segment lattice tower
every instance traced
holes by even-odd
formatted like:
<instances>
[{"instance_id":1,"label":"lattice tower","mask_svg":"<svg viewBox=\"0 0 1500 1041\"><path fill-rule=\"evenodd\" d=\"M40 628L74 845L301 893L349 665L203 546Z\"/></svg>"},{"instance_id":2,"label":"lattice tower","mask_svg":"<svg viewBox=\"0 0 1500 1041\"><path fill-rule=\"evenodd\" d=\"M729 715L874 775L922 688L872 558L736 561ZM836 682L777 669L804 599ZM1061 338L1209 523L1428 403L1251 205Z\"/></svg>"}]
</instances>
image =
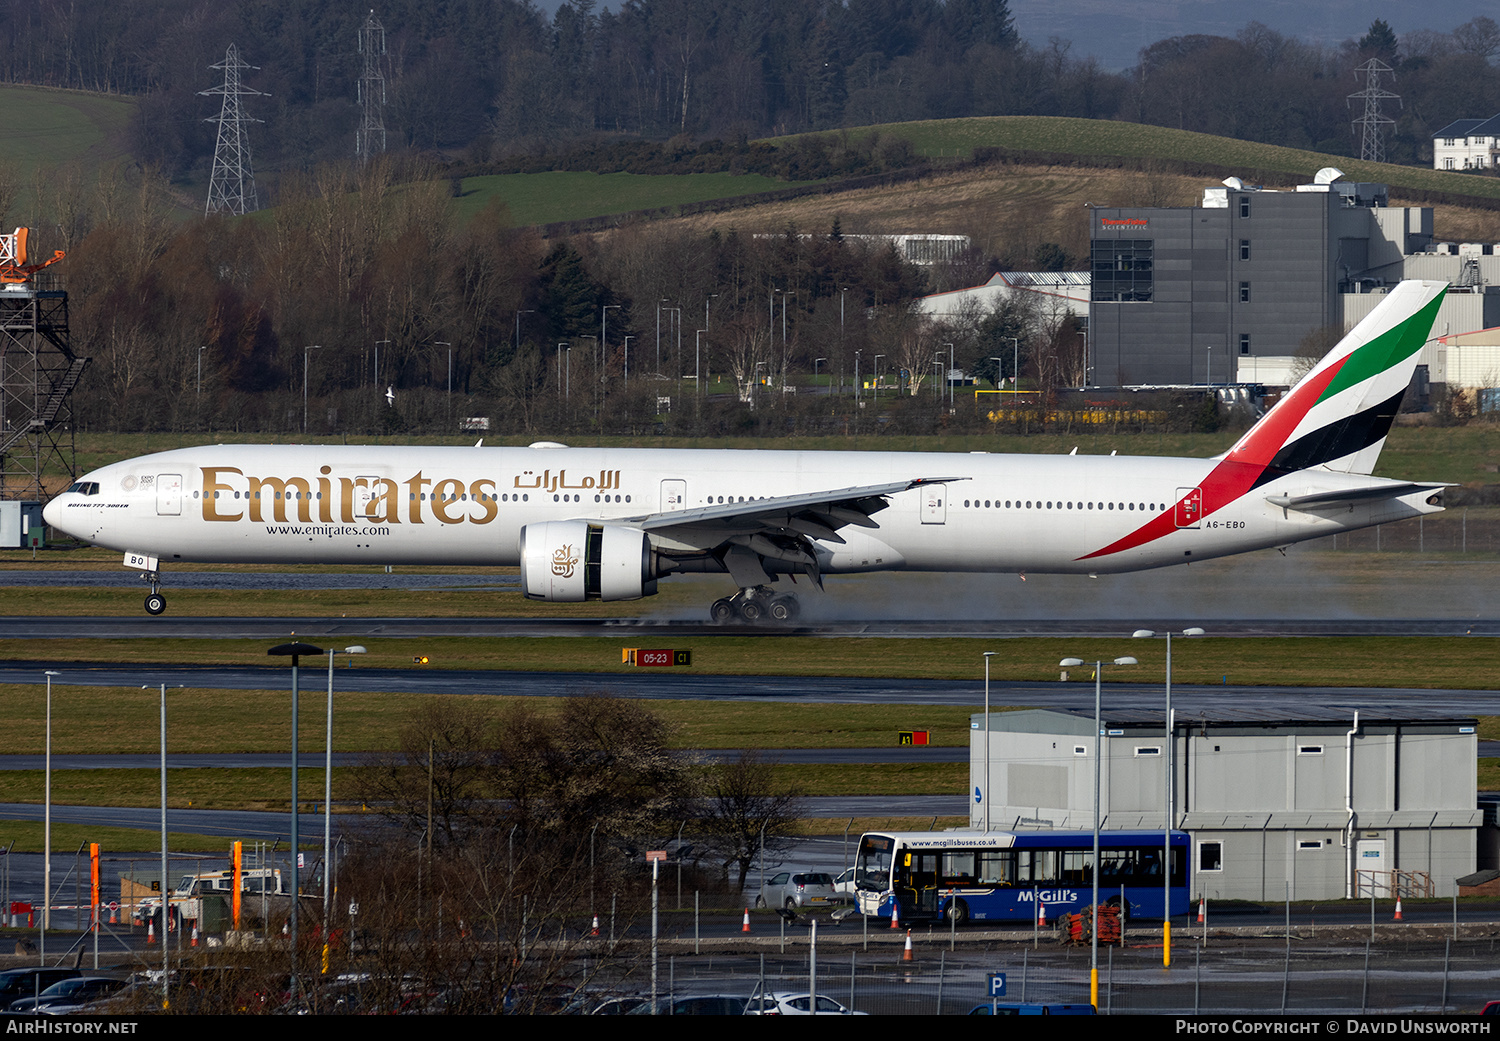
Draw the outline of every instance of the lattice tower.
<instances>
[{"instance_id":1,"label":"lattice tower","mask_svg":"<svg viewBox=\"0 0 1500 1041\"><path fill-rule=\"evenodd\" d=\"M359 82L359 100L362 112L361 121L356 136L356 155L363 162L386 150L386 130L383 123L383 110L386 99L382 59L386 53L384 29L372 10L359 32L359 50L363 57L363 73Z\"/></svg>"},{"instance_id":2,"label":"lattice tower","mask_svg":"<svg viewBox=\"0 0 1500 1041\"><path fill-rule=\"evenodd\" d=\"M1387 126L1394 126L1395 121L1382 113L1382 101L1393 100L1400 104L1400 96L1381 87L1381 75L1389 75L1394 78L1394 70L1378 59L1372 58L1354 70L1357 78L1364 76L1365 89L1348 96L1347 103L1351 103L1356 99L1363 99L1363 115L1353 121L1353 125L1359 128L1361 137L1361 160L1376 162L1385 162L1385 130Z\"/></svg>"},{"instance_id":3,"label":"lattice tower","mask_svg":"<svg viewBox=\"0 0 1500 1041\"><path fill-rule=\"evenodd\" d=\"M205 214L224 213L241 215L258 209L258 199L254 182L247 124L260 121L243 116L240 101L241 96L270 96L242 85L240 73L244 69L259 69L240 60L236 46L230 43L223 62L209 67L224 72L223 86L203 91L199 95L222 95L223 99L220 117L204 120L219 123L216 146Z\"/></svg>"}]
</instances>

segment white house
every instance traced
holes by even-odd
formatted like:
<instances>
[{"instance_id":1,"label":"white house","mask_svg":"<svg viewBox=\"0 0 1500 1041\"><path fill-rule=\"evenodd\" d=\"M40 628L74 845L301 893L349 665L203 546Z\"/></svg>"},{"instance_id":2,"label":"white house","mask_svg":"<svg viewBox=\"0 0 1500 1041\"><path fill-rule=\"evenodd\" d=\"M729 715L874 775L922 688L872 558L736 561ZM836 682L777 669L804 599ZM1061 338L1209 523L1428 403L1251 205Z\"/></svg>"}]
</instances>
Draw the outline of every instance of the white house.
<instances>
[{"instance_id":1,"label":"white house","mask_svg":"<svg viewBox=\"0 0 1500 1041\"><path fill-rule=\"evenodd\" d=\"M1494 168L1500 158L1500 114L1486 119L1459 119L1437 131L1433 137L1434 168L1441 170L1473 170Z\"/></svg>"}]
</instances>

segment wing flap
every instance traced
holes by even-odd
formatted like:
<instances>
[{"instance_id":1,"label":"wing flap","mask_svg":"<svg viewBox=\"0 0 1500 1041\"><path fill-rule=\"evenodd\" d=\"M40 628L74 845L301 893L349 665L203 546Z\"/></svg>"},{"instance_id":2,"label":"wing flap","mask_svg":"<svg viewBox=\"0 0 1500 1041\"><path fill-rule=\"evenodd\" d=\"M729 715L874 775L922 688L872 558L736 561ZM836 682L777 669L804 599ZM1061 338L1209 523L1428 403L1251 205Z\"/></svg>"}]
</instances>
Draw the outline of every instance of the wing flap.
<instances>
[{"instance_id":1,"label":"wing flap","mask_svg":"<svg viewBox=\"0 0 1500 1041\"><path fill-rule=\"evenodd\" d=\"M727 533L789 528L811 535L807 528L831 532L847 524L865 527L879 527L870 517L889 505L886 497L929 484L966 480L959 477L909 479L888 483L722 504L625 518L623 522L650 532L662 532L674 529L718 529Z\"/></svg>"}]
</instances>

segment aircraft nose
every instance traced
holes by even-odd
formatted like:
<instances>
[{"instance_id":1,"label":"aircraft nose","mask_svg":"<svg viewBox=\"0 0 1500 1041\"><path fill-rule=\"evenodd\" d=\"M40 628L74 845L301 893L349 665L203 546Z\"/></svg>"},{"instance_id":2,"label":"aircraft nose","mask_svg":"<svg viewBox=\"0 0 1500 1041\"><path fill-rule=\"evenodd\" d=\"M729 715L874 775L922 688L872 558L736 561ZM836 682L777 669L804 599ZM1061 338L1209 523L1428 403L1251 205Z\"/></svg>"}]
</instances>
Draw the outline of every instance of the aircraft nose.
<instances>
[{"instance_id":1,"label":"aircraft nose","mask_svg":"<svg viewBox=\"0 0 1500 1041\"><path fill-rule=\"evenodd\" d=\"M45 522L49 527L56 528L60 527L61 513L61 508L58 501L58 497L54 497L43 509L43 517Z\"/></svg>"}]
</instances>

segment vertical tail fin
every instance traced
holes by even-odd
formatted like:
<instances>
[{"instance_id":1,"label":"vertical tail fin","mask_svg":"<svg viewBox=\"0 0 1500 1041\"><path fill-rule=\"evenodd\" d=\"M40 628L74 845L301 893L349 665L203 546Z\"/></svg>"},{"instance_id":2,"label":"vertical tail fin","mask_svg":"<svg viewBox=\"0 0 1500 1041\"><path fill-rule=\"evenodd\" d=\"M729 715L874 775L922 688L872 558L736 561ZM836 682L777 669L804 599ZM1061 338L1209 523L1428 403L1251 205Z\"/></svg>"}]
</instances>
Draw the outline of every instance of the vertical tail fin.
<instances>
[{"instance_id":1,"label":"vertical tail fin","mask_svg":"<svg viewBox=\"0 0 1500 1041\"><path fill-rule=\"evenodd\" d=\"M1261 469L1257 485L1295 471L1315 467L1359 474L1371 473L1414 372L1420 349L1428 341L1447 283L1425 281L1402 281L1230 450L1225 461Z\"/></svg>"}]
</instances>

